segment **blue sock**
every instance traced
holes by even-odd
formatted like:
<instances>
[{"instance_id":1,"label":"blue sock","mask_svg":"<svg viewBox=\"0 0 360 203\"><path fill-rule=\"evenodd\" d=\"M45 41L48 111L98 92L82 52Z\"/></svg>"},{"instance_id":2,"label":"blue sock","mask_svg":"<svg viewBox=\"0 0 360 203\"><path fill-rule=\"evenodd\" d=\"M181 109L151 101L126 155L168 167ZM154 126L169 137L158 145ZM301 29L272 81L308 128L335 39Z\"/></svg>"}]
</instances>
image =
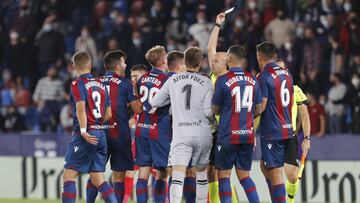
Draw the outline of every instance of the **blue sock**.
<instances>
[{"instance_id":1,"label":"blue sock","mask_svg":"<svg viewBox=\"0 0 360 203\"><path fill-rule=\"evenodd\" d=\"M109 184L106 181L100 185L98 189L98 190L101 194L102 197L105 202L106 203L117 203L117 201L113 190Z\"/></svg>"},{"instance_id":2,"label":"blue sock","mask_svg":"<svg viewBox=\"0 0 360 203\"><path fill-rule=\"evenodd\" d=\"M139 178L137 181L136 187L136 191L137 201L139 203L147 203L148 195L148 190L147 185L148 181L144 179Z\"/></svg>"},{"instance_id":3,"label":"blue sock","mask_svg":"<svg viewBox=\"0 0 360 203\"><path fill-rule=\"evenodd\" d=\"M271 200L271 202L274 202L272 188L270 179L266 178L266 181L268 188Z\"/></svg>"},{"instance_id":4,"label":"blue sock","mask_svg":"<svg viewBox=\"0 0 360 203\"><path fill-rule=\"evenodd\" d=\"M230 183L230 179L228 178L223 178L219 179L219 195L221 203L231 203L232 201L232 191Z\"/></svg>"},{"instance_id":5,"label":"blue sock","mask_svg":"<svg viewBox=\"0 0 360 203\"><path fill-rule=\"evenodd\" d=\"M183 191L184 197L186 203L195 203L196 201L196 179L192 177L186 177L184 181L184 187Z\"/></svg>"},{"instance_id":6,"label":"blue sock","mask_svg":"<svg viewBox=\"0 0 360 203\"><path fill-rule=\"evenodd\" d=\"M93 203L97 200L96 199L98 192L97 188L93 185L90 179L89 178L87 183L86 190L86 203Z\"/></svg>"},{"instance_id":7,"label":"blue sock","mask_svg":"<svg viewBox=\"0 0 360 203\"><path fill-rule=\"evenodd\" d=\"M68 181L63 184L62 202L63 203L75 203L76 199L76 185L75 181Z\"/></svg>"},{"instance_id":8,"label":"blue sock","mask_svg":"<svg viewBox=\"0 0 360 203\"><path fill-rule=\"evenodd\" d=\"M283 184L278 184L280 185L276 185L272 186L273 198L273 202L278 203L286 203L286 192L285 185Z\"/></svg>"},{"instance_id":9,"label":"blue sock","mask_svg":"<svg viewBox=\"0 0 360 203\"><path fill-rule=\"evenodd\" d=\"M114 185L114 190L116 198L118 202L118 203L122 203L123 201L125 189L124 182L115 182Z\"/></svg>"},{"instance_id":10,"label":"blue sock","mask_svg":"<svg viewBox=\"0 0 360 203\"><path fill-rule=\"evenodd\" d=\"M241 184L245 192L249 202L252 203L260 203L260 201L257 192L256 187L253 181L250 177L247 177L240 180L240 184Z\"/></svg>"},{"instance_id":11,"label":"blue sock","mask_svg":"<svg viewBox=\"0 0 360 203\"><path fill-rule=\"evenodd\" d=\"M162 180L156 180L154 186L154 190L153 188L154 192L153 192L154 194L154 202L157 203L164 203L166 199L166 182Z\"/></svg>"}]
</instances>

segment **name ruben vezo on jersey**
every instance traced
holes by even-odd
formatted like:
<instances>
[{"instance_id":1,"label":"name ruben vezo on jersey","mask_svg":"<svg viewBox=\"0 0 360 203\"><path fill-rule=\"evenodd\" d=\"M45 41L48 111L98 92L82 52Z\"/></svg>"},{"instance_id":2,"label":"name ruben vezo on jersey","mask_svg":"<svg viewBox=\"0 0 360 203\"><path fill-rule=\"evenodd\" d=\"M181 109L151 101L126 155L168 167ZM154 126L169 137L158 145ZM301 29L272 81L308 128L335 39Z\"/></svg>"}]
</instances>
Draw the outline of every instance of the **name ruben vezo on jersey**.
<instances>
[{"instance_id":1,"label":"name ruben vezo on jersey","mask_svg":"<svg viewBox=\"0 0 360 203\"><path fill-rule=\"evenodd\" d=\"M251 83L253 85L257 84L256 83L256 82L253 78L243 75L239 75L241 76L237 76L231 77L226 83L225 81L225 85L227 85L229 87L235 83L241 81L245 81Z\"/></svg>"}]
</instances>

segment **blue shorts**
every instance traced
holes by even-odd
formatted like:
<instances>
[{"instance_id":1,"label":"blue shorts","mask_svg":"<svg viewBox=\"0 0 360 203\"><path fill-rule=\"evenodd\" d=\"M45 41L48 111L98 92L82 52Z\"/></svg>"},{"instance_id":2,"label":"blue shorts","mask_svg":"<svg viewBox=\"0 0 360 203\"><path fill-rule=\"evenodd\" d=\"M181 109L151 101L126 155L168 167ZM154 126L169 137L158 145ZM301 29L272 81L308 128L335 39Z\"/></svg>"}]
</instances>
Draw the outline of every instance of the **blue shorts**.
<instances>
[{"instance_id":1,"label":"blue shorts","mask_svg":"<svg viewBox=\"0 0 360 203\"><path fill-rule=\"evenodd\" d=\"M137 137L135 138L136 144L136 153L135 164L139 166L139 167L146 166L154 167L155 169L162 170L166 169L168 165L168 159L170 148L170 140L166 139L158 140L147 138Z\"/></svg>"},{"instance_id":2,"label":"blue shorts","mask_svg":"<svg viewBox=\"0 0 360 203\"><path fill-rule=\"evenodd\" d=\"M237 168L246 171L250 171L251 169L253 154L254 145L252 144L223 144L218 143L216 144L215 159L215 167L220 170L228 170L232 169L235 164L236 169Z\"/></svg>"},{"instance_id":3,"label":"blue shorts","mask_svg":"<svg viewBox=\"0 0 360 203\"><path fill-rule=\"evenodd\" d=\"M292 139L280 140L267 140L261 139L261 143L262 159L266 168L270 169L272 168L276 168L283 167L286 157L289 152L288 148L289 142Z\"/></svg>"},{"instance_id":4,"label":"blue shorts","mask_svg":"<svg viewBox=\"0 0 360 203\"><path fill-rule=\"evenodd\" d=\"M98 145L93 145L89 143L80 135L74 135L74 136L70 144L68 145L65 157L65 161L64 168L68 169L72 169L80 173L99 172L105 172L105 168L107 156L107 147L106 136L102 130L92 130L87 132L90 134L98 138Z\"/></svg>"},{"instance_id":5,"label":"blue shorts","mask_svg":"<svg viewBox=\"0 0 360 203\"><path fill-rule=\"evenodd\" d=\"M108 148L108 160L110 160L110 162L111 170L116 171L120 171L133 170L134 168L134 162L131 148L132 146L131 142L131 138L129 137L109 138L108 136L107 140Z\"/></svg>"}]
</instances>

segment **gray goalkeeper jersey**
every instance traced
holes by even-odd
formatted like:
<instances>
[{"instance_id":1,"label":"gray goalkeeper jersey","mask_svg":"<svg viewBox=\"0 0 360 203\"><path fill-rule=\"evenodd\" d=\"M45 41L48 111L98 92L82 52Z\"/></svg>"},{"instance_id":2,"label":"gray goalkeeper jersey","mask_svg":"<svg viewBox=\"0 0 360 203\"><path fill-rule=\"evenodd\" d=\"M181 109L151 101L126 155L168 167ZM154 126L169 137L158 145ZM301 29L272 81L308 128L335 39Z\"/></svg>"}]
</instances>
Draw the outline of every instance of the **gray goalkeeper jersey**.
<instances>
[{"instance_id":1,"label":"gray goalkeeper jersey","mask_svg":"<svg viewBox=\"0 0 360 203\"><path fill-rule=\"evenodd\" d=\"M211 102L213 94L213 86L209 78L198 73L192 72L186 72L177 74L170 77L150 102L153 108L165 106L171 102L171 109L173 120L173 139L192 138L211 138L211 126L209 121L213 116L211 106Z\"/></svg>"}]
</instances>

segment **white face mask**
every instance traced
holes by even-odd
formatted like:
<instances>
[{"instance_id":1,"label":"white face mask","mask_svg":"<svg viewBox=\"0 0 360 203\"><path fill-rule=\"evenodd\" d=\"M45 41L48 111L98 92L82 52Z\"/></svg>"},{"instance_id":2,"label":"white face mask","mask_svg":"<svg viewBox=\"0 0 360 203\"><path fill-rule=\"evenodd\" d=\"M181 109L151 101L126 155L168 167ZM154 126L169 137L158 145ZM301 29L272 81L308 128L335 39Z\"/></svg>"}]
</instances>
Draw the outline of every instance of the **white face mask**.
<instances>
[{"instance_id":1,"label":"white face mask","mask_svg":"<svg viewBox=\"0 0 360 203\"><path fill-rule=\"evenodd\" d=\"M291 43L290 42L286 42L284 45L284 47L286 50L290 50L291 48Z\"/></svg>"},{"instance_id":2,"label":"white face mask","mask_svg":"<svg viewBox=\"0 0 360 203\"><path fill-rule=\"evenodd\" d=\"M167 51L172 51L176 49L175 45L168 45L167 47Z\"/></svg>"},{"instance_id":3,"label":"white face mask","mask_svg":"<svg viewBox=\"0 0 360 203\"><path fill-rule=\"evenodd\" d=\"M351 3L344 3L344 5L343 6L345 11L348 12L350 11L352 7Z\"/></svg>"},{"instance_id":4,"label":"white face mask","mask_svg":"<svg viewBox=\"0 0 360 203\"><path fill-rule=\"evenodd\" d=\"M135 46L139 47L141 44L141 40L139 39L134 39L132 40Z\"/></svg>"},{"instance_id":5,"label":"white face mask","mask_svg":"<svg viewBox=\"0 0 360 203\"><path fill-rule=\"evenodd\" d=\"M358 88L360 83L360 79L358 77L354 77L351 79L351 83L355 86L354 87Z\"/></svg>"},{"instance_id":6,"label":"white face mask","mask_svg":"<svg viewBox=\"0 0 360 203\"><path fill-rule=\"evenodd\" d=\"M243 21L239 20L236 20L235 23L235 27L240 28L242 28L244 24Z\"/></svg>"},{"instance_id":7,"label":"white face mask","mask_svg":"<svg viewBox=\"0 0 360 203\"><path fill-rule=\"evenodd\" d=\"M52 29L52 25L50 24L46 24L43 26L43 30L46 32L53 30Z\"/></svg>"},{"instance_id":8,"label":"white face mask","mask_svg":"<svg viewBox=\"0 0 360 203\"><path fill-rule=\"evenodd\" d=\"M304 29L301 27L297 27L296 31L296 35L299 37L302 37L304 32Z\"/></svg>"},{"instance_id":9,"label":"white face mask","mask_svg":"<svg viewBox=\"0 0 360 203\"><path fill-rule=\"evenodd\" d=\"M252 1L248 3L248 5L249 9L254 10L255 10L257 6L256 2Z\"/></svg>"},{"instance_id":10,"label":"white face mask","mask_svg":"<svg viewBox=\"0 0 360 203\"><path fill-rule=\"evenodd\" d=\"M204 24L206 22L205 19L199 19L198 22L202 24Z\"/></svg>"}]
</instances>

